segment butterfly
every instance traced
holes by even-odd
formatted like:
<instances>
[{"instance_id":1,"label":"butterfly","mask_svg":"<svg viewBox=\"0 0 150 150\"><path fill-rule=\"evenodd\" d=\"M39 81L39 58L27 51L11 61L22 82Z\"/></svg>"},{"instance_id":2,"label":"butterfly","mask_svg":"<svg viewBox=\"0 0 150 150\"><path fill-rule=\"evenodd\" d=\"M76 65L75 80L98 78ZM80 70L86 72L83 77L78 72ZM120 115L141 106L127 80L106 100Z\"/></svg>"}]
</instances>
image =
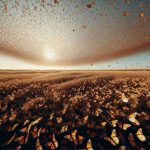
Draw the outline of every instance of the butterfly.
<instances>
[{"instance_id":1,"label":"butterfly","mask_svg":"<svg viewBox=\"0 0 150 150\"><path fill-rule=\"evenodd\" d=\"M135 118L137 114L137 112L136 112L132 113L132 114L128 116L129 121L133 123L135 125L140 125L139 121Z\"/></svg>"},{"instance_id":2,"label":"butterfly","mask_svg":"<svg viewBox=\"0 0 150 150\"><path fill-rule=\"evenodd\" d=\"M124 130L126 130L131 127L131 124L127 124L119 123L119 127Z\"/></svg>"},{"instance_id":3,"label":"butterfly","mask_svg":"<svg viewBox=\"0 0 150 150\"><path fill-rule=\"evenodd\" d=\"M142 128L139 128L136 134L136 135L140 141L144 142L145 140L146 142L146 137L143 135Z\"/></svg>"},{"instance_id":4,"label":"butterfly","mask_svg":"<svg viewBox=\"0 0 150 150\"><path fill-rule=\"evenodd\" d=\"M83 136L79 135L78 138L78 143L81 144L82 144L82 143L85 138Z\"/></svg>"},{"instance_id":5,"label":"butterfly","mask_svg":"<svg viewBox=\"0 0 150 150\"><path fill-rule=\"evenodd\" d=\"M120 146L119 150L126 150L126 147L124 146Z\"/></svg>"},{"instance_id":6,"label":"butterfly","mask_svg":"<svg viewBox=\"0 0 150 150\"><path fill-rule=\"evenodd\" d=\"M107 122L102 122L101 124L102 128L106 126Z\"/></svg>"},{"instance_id":7,"label":"butterfly","mask_svg":"<svg viewBox=\"0 0 150 150\"><path fill-rule=\"evenodd\" d=\"M36 150L42 150L43 149L40 143L39 137L38 139L37 137L36 144Z\"/></svg>"},{"instance_id":8,"label":"butterfly","mask_svg":"<svg viewBox=\"0 0 150 150\"><path fill-rule=\"evenodd\" d=\"M126 17L127 16L129 16L129 13L125 11L121 13L123 14L122 15Z\"/></svg>"},{"instance_id":9,"label":"butterfly","mask_svg":"<svg viewBox=\"0 0 150 150\"><path fill-rule=\"evenodd\" d=\"M98 108L97 108L95 112L95 116L99 117L98 116L102 113L102 110Z\"/></svg>"},{"instance_id":10,"label":"butterfly","mask_svg":"<svg viewBox=\"0 0 150 150\"><path fill-rule=\"evenodd\" d=\"M87 143L87 150L93 150L92 144L90 138Z\"/></svg>"},{"instance_id":11,"label":"butterfly","mask_svg":"<svg viewBox=\"0 0 150 150\"><path fill-rule=\"evenodd\" d=\"M116 131L117 130L113 129L111 135L111 137L105 137L105 139L111 143L111 144L115 146L119 144L119 139L116 135Z\"/></svg>"},{"instance_id":12,"label":"butterfly","mask_svg":"<svg viewBox=\"0 0 150 150\"><path fill-rule=\"evenodd\" d=\"M86 5L88 9L89 8L92 8L94 6L95 2L94 1Z\"/></svg>"},{"instance_id":13,"label":"butterfly","mask_svg":"<svg viewBox=\"0 0 150 150\"><path fill-rule=\"evenodd\" d=\"M142 12L140 13L139 14L139 15L141 18L144 17L145 14Z\"/></svg>"},{"instance_id":14,"label":"butterfly","mask_svg":"<svg viewBox=\"0 0 150 150\"><path fill-rule=\"evenodd\" d=\"M54 150L58 148L58 143L56 139L54 133L53 135L52 142L48 142L46 145L47 147L53 150Z\"/></svg>"},{"instance_id":15,"label":"butterfly","mask_svg":"<svg viewBox=\"0 0 150 150\"><path fill-rule=\"evenodd\" d=\"M116 125L118 122L118 120L112 120L111 123L112 127L116 127Z\"/></svg>"},{"instance_id":16,"label":"butterfly","mask_svg":"<svg viewBox=\"0 0 150 150\"><path fill-rule=\"evenodd\" d=\"M51 113L49 119L50 120L52 120L53 119L54 113Z\"/></svg>"},{"instance_id":17,"label":"butterfly","mask_svg":"<svg viewBox=\"0 0 150 150\"><path fill-rule=\"evenodd\" d=\"M66 132L68 130L68 126L63 126L61 129L61 133Z\"/></svg>"},{"instance_id":18,"label":"butterfly","mask_svg":"<svg viewBox=\"0 0 150 150\"><path fill-rule=\"evenodd\" d=\"M60 2L58 0L54 0L54 3L57 4Z\"/></svg>"},{"instance_id":19,"label":"butterfly","mask_svg":"<svg viewBox=\"0 0 150 150\"><path fill-rule=\"evenodd\" d=\"M78 142L76 137L77 131L77 130L75 130L69 135L65 135L65 138L72 142L74 142L77 146Z\"/></svg>"},{"instance_id":20,"label":"butterfly","mask_svg":"<svg viewBox=\"0 0 150 150\"><path fill-rule=\"evenodd\" d=\"M72 136L72 139L70 139L70 141L72 141L72 142L74 141L74 142L77 146L78 144L82 144L83 141L85 138L82 136L81 135L77 135L77 132L76 135L74 135ZM74 134L74 133L73 133ZM69 139L68 140L69 140Z\"/></svg>"},{"instance_id":21,"label":"butterfly","mask_svg":"<svg viewBox=\"0 0 150 150\"><path fill-rule=\"evenodd\" d=\"M62 117L57 117L56 119L58 124L60 124L62 121Z\"/></svg>"}]
</instances>

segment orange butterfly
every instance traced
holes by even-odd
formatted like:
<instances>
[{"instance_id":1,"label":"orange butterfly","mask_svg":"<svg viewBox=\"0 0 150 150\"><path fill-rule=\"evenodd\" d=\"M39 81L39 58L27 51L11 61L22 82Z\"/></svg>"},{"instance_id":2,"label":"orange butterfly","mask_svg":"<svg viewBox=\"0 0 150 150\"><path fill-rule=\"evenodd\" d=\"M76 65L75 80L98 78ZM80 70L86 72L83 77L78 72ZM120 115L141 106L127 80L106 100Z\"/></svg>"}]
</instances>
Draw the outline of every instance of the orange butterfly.
<instances>
[{"instance_id":1,"label":"orange butterfly","mask_svg":"<svg viewBox=\"0 0 150 150\"><path fill-rule=\"evenodd\" d=\"M54 133L53 136L52 141L47 143L46 146L51 149L54 150L58 148L58 143L56 139Z\"/></svg>"},{"instance_id":2,"label":"orange butterfly","mask_svg":"<svg viewBox=\"0 0 150 150\"><path fill-rule=\"evenodd\" d=\"M105 137L105 139L111 143L111 144L115 146L119 144L119 139L116 134L116 131L117 130L113 129L111 135L111 137Z\"/></svg>"},{"instance_id":3,"label":"orange butterfly","mask_svg":"<svg viewBox=\"0 0 150 150\"><path fill-rule=\"evenodd\" d=\"M87 143L87 150L94 150L92 146L92 143L90 139L89 139Z\"/></svg>"}]
</instances>

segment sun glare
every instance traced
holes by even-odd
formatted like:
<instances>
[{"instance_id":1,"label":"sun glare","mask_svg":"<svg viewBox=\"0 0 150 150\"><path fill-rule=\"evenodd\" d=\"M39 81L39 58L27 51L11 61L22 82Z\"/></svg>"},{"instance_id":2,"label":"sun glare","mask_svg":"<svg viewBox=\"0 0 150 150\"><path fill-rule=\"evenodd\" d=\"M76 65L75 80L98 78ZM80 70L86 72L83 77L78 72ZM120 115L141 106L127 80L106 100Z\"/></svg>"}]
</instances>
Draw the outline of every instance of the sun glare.
<instances>
[{"instance_id":1,"label":"sun glare","mask_svg":"<svg viewBox=\"0 0 150 150\"><path fill-rule=\"evenodd\" d=\"M46 58L51 59L55 59L56 58L56 54L53 49L49 48L48 48L45 53Z\"/></svg>"}]
</instances>

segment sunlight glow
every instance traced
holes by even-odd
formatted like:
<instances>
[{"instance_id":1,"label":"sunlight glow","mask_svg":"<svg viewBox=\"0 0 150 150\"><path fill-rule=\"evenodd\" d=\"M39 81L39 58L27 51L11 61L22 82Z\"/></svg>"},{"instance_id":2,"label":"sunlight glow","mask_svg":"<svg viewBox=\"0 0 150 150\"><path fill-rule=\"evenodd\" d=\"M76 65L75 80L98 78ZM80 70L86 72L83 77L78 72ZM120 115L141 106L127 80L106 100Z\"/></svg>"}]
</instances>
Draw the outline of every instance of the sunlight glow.
<instances>
[{"instance_id":1,"label":"sunlight glow","mask_svg":"<svg viewBox=\"0 0 150 150\"><path fill-rule=\"evenodd\" d=\"M55 59L56 58L56 54L53 49L49 48L48 48L45 53L46 58L51 59Z\"/></svg>"}]
</instances>

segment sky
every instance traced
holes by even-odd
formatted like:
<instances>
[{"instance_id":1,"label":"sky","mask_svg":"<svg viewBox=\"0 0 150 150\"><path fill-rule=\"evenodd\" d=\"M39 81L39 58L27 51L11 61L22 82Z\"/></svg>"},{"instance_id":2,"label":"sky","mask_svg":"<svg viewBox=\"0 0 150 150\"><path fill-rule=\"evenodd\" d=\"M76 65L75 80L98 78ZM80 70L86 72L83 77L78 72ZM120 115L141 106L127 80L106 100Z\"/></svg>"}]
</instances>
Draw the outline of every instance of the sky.
<instances>
[{"instance_id":1,"label":"sky","mask_svg":"<svg viewBox=\"0 0 150 150\"><path fill-rule=\"evenodd\" d=\"M1 0L0 3L0 69L60 69L83 70L124 69L150 69L150 0L29 0Z\"/></svg>"}]
</instances>

